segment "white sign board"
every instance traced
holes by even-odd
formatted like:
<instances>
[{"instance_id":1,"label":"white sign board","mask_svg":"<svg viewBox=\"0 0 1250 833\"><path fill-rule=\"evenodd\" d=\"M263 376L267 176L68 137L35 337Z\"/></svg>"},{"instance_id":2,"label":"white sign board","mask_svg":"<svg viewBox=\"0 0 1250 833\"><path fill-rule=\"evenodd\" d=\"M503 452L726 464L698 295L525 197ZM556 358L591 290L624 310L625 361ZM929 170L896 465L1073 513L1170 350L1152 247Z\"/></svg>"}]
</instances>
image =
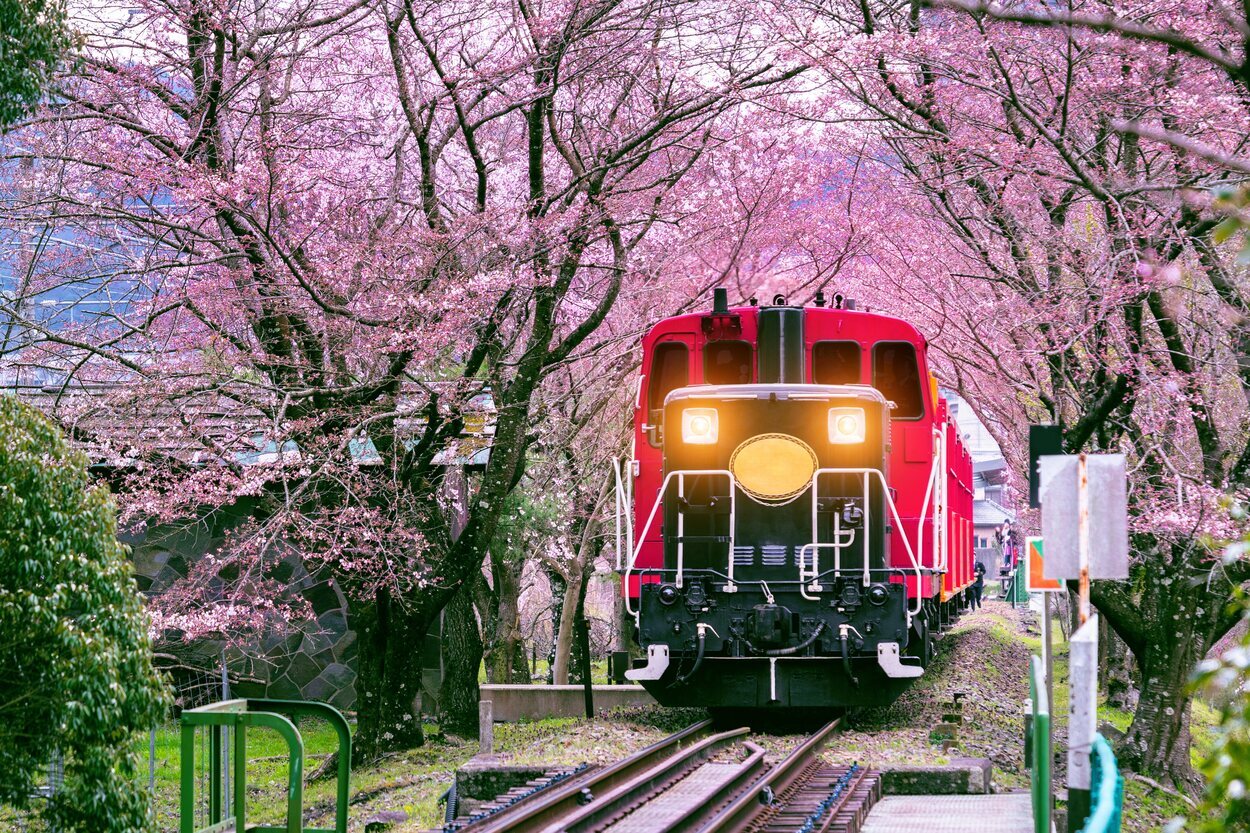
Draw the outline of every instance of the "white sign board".
<instances>
[{"instance_id":1,"label":"white sign board","mask_svg":"<svg viewBox=\"0 0 1250 833\"><path fill-rule=\"evenodd\" d=\"M1098 617L1094 615L1072 635L1070 643L1070 661L1069 736L1067 762L1069 788L1091 790L1091 765L1090 754L1097 727L1098 671Z\"/></svg>"},{"instance_id":2,"label":"white sign board","mask_svg":"<svg viewBox=\"0 0 1250 833\"><path fill-rule=\"evenodd\" d=\"M1085 459L1085 483L1080 478L1080 455L1041 456L1039 460L1042 531L1045 542L1044 577L1048 579L1078 579L1080 575L1082 531L1082 507L1087 510L1085 537L1087 548L1086 555L1090 579L1123 579L1128 577L1127 492L1125 460L1122 454L1086 454Z\"/></svg>"}]
</instances>

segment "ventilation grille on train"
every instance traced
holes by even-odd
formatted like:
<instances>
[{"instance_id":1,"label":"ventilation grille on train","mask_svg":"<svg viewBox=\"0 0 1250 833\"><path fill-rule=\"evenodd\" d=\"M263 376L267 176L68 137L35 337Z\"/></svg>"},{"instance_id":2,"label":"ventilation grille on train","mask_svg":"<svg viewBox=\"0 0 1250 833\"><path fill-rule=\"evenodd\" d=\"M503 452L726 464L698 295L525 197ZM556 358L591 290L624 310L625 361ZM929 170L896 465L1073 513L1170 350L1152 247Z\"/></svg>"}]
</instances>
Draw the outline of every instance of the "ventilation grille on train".
<instances>
[{"instance_id":1,"label":"ventilation grille on train","mask_svg":"<svg viewBox=\"0 0 1250 833\"><path fill-rule=\"evenodd\" d=\"M787 566L789 561L788 557L789 547L784 545L766 545L761 547L761 565L774 567L783 566Z\"/></svg>"},{"instance_id":2,"label":"ventilation grille on train","mask_svg":"<svg viewBox=\"0 0 1250 833\"><path fill-rule=\"evenodd\" d=\"M771 567L780 567L787 566L791 563L790 554L790 547L783 545L766 545L761 547L749 546L734 546L734 566L752 566L757 565ZM759 557L756 561L757 552Z\"/></svg>"}]
</instances>

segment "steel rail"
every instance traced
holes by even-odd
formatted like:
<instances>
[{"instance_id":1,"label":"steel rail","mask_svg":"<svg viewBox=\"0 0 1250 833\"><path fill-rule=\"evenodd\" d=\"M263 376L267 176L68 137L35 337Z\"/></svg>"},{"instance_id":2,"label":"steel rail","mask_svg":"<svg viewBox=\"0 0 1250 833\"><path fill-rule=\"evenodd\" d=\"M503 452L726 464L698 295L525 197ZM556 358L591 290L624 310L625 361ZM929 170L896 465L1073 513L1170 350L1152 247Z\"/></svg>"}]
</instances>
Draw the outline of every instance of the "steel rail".
<instances>
[{"instance_id":1,"label":"steel rail","mask_svg":"<svg viewBox=\"0 0 1250 833\"><path fill-rule=\"evenodd\" d=\"M665 759L606 793L595 796L593 800L552 821L543 829L541 833L580 833L609 826L649 801L661 800L667 789L690 774L715 753L751 732L747 727L743 727L710 736ZM762 765L765 749L750 743L751 754L730 782L735 783L750 777ZM665 830L677 829L676 825L700 808L690 807L688 813L681 813L670 823L655 829L655 833Z\"/></svg>"},{"instance_id":2,"label":"steel rail","mask_svg":"<svg viewBox=\"0 0 1250 833\"><path fill-rule=\"evenodd\" d=\"M506 831L520 831L539 830L558 814L563 814L579 806L585 795L612 789L644 772L674 753L685 742L701 738L711 730L713 721L709 719L695 724L610 765L592 770L535 794L517 804L478 820L469 822L459 829L465 833L502 833Z\"/></svg>"},{"instance_id":3,"label":"steel rail","mask_svg":"<svg viewBox=\"0 0 1250 833\"><path fill-rule=\"evenodd\" d=\"M841 725L842 717L831 721L799 745L782 761L738 795L706 824L699 828L699 833L725 833L744 829L771 807L774 801L780 798L801 781L806 771L813 762L818 752Z\"/></svg>"}]
</instances>

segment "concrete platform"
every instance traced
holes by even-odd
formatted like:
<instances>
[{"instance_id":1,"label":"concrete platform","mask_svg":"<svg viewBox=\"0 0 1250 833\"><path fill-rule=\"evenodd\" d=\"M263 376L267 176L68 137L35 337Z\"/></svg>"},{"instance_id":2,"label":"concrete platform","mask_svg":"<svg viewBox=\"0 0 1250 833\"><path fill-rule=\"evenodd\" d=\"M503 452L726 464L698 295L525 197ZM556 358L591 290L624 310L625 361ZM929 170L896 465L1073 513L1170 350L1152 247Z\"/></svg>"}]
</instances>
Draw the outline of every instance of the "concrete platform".
<instances>
[{"instance_id":1,"label":"concrete platform","mask_svg":"<svg viewBox=\"0 0 1250 833\"><path fill-rule=\"evenodd\" d=\"M1031 799L1029 792L991 795L942 795L886 797L873 807L861 833L988 833L1033 833L1033 823Z\"/></svg>"},{"instance_id":2,"label":"concrete platform","mask_svg":"<svg viewBox=\"0 0 1250 833\"><path fill-rule=\"evenodd\" d=\"M520 685L482 684L479 699L492 702L493 722L513 722L523 719L533 720L554 717L580 717L585 715L583 686L579 685ZM596 712L621 706L658 705L653 697L639 685L593 685L594 705Z\"/></svg>"}]
</instances>

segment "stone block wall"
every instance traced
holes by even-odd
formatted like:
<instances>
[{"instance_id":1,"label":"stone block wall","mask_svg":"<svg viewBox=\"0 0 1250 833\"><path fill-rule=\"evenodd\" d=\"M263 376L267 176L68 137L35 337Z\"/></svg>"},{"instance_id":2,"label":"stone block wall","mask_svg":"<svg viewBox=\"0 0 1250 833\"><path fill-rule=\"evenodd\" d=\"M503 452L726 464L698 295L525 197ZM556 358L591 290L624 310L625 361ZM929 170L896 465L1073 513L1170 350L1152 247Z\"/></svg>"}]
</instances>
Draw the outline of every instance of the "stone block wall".
<instances>
[{"instance_id":1,"label":"stone block wall","mask_svg":"<svg viewBox=\"0 0 1250 833\"><path fill-rule=\"evenodd\" d=\"M309 573L298 555L289 555L275 569L275 576L309 603L315 619L294 630L265 634L252 644L227 648L224 640L202 640L186 644L164 644L157 650L173 659L162 658L161 664L171 668L183 705L195 705L220 698L219 678L223 652L233 681L231 696L318 700L349 710L355 701L355 663L358 647L356 633L350 628L346 599L335 581ZM228 509L218 509L199 522L151 527L141 533L120 536L130 546L140 589L147 593L159 593L186 576L194 561L222 545L226 532L249 517L252 507L244 502Z\"/></svg>"}]
</instances>

